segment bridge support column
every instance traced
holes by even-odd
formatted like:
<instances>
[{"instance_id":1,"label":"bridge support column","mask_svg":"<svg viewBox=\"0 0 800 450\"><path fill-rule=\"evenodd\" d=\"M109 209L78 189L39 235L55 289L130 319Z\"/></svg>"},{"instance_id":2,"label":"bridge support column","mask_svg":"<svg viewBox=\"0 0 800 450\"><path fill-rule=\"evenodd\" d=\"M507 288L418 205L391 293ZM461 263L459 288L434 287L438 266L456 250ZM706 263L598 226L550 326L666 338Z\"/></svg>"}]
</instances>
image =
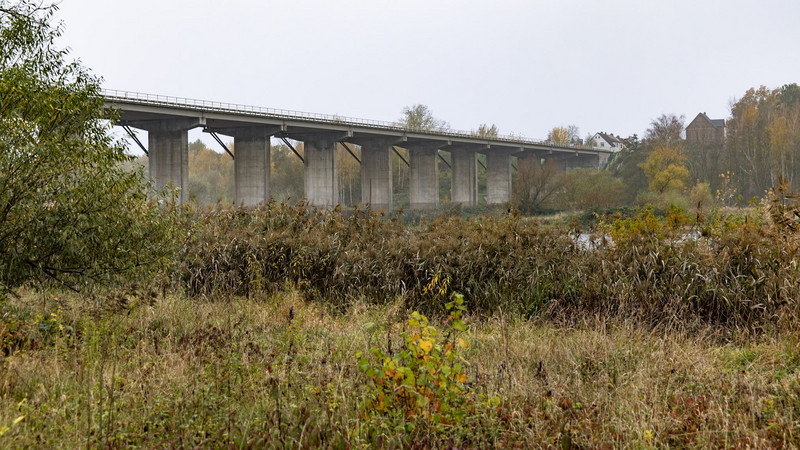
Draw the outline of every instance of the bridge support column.
<instances>
[{"instance_id":1,"label":"bridge support column","mask_svg":"<svg viewBox=\"0 0 800 450\"><path fill-rule=\"evenodd\" d=\"M149 177L154 180L157 189L162 189L168 185L172 185L179 190L179 202L184 203L188 198L188 130L161 130L157 131L149 131L148 141L149 155Z\"/></svg>"},{"instance_id":2,"label":"bridge support column","mask_svg":"<svg viewBox=\"0 0 800 450\"><path fill-rule=\"evenodd\" d=\"M278 127L253 126L249 127L221 128L213 131L234 137L234 149L235 155L234 164L235 198L236 203L248 207L253 207L269 199L270 191L270 136L280 129Z\"/></svg>"},{"instance_id":3,"label":"bridge support column","mask_svg":"<svg viewBox=\"0 0 800 450\"><path fill-rule=\"evenodd\" d=\"M455 149L451 151L452 176L451 193L453 203L465 206L474 206L478 204L477 173L477 156L474 150L467 150Z\"/></svg>"},{"instance_id":4,"label":"bridge support column","mask_svg":"<svg viewBox=\"0 0 800 450\"><path fill-rule=\"evenodd\" d=\"M235 141L235 159L234 163L235 179L235 198L237 203L247 207L254 206L269 199L270 191L270 135L262 128L253 128L251 129L243 129L233 134Z\"/></svg>"},{"instance_id":5,"label":"bridge support column","mask_svg":"<svg viewBox=\"0 0 800 450\"><path fill-rule=\"evenodd\" d=\"M336 148L336 139L316 137L311 139L304 140L305 163L305 196L311 205L324 208L333 208L338 202L338 189L337 170L338 164Z\"/></svg>"},{"instance_id":6,"label":"bridge support column","mask_svg":"<svg viewBox=\"0 0 800 450\"><path fill-rule=\"evenodd\" d=\"M408 146L409 154L410 209L434 209L439 205L438 154L438 145L433 144Z\"/></svg>"},{"instance_id":7,"label":"bridge support column","mask_svg":"<svg viewBox=\"0 0 800 450\"><path fill-rule=\"evenodd\" d=\"M393 141L377 139L363 142L361 146L361 180L362 202L375 211L382 210L388 212L392 210L392 180L390 152Z\"/></svg>"},{"instance_id":8,"label":"bridge support column","mask_svg":"<svg viewBox=\"0 0 800 450\"><path fill-rule=\"evenodd\" d=\"M511 155L504 152L495 151L486 153L487 165L486 173L487 177L487 187L486 202L489 204L505 204L509 202L511 198L512 187L511 166Z\"/></svg>"},{"instance_id":9,"label":"bridge support column","mask_svg":"<svg viewBox=\"0 0 800 450\"><path fill-rule=\"evenodd\" d=\"M184 203L189 199L188 184L188 130L204 123L200 119L170 119L153 122L129 123L130 126L148 131L149 165L149 177L155 181L156 188L161 189L169 185L173 186L178 189L178 203Z\"/></svg>"}]
</instances>

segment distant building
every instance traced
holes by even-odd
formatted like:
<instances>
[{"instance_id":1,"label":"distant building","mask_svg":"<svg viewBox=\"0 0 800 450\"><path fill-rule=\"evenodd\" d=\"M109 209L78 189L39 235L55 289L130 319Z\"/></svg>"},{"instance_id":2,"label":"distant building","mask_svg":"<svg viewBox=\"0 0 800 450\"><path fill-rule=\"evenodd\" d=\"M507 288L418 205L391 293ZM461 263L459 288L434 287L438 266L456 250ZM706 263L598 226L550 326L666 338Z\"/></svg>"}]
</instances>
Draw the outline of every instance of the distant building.
<instances>
[{"instance_id":1,"label":"distant building","mask_svg":"<svg viewBox=\"0 0 800 450\"><path fill-rule=\"evenodd\" d=\"M723 144L725 139L725 119L711 119L703 112L698 114L695 118L686 128L686 139L687 143L712 144Z\"/></svg>"},{"instance_id":2,"label":"distant building","mask_svg":"<svg viewBox=\"0 0 800 450\"><path fill-rule=\"evenodd\" d=\"M587 144L594 148L610 150L614 152L618 152L624 148L624 141L619 137L609 133L599 132L590 138Z\"/></svg>"}]
</instances>

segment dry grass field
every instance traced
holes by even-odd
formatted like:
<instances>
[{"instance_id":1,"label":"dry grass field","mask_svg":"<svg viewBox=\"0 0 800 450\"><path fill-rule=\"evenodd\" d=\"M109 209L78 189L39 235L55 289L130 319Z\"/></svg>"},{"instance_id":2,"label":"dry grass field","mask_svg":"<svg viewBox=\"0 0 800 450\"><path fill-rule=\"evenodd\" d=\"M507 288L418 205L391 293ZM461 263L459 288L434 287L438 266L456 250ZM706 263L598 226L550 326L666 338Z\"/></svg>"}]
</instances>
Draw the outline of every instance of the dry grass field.
<instances>
[{"instance_id":1,"label":"dry grass field","mask_svg":"<svg viewBox=\"0 0 800 450\"><path fill-rule=\"evenodd\" d=\"M771 336L720 336L717 330L684 334L673 330L649 331L639 325L590 317L567 326L497 313L488 317L464 316L467 330L459 335L466 345L459 354L466 379L461 389L447 392L435 401L459 403L465 414L459 419L437 421L426 415L365 410L365 401L379 387L359 369L359 355L376 348L388 354L404 349L402 334L411 316L400 303L377 306L356 300L343 311L303 298L302 292L289 288L265 297L199 300L170 295L162 299L112 298L102 307L72 296L32 293L4 305L4 354L0 363L0 446L8 448L41 447L292 447L578 447L783 447L800 445L800 348L797 332ZM445 331L449 325L433 319L436 330Z\"/></svg>"}]
</instances>

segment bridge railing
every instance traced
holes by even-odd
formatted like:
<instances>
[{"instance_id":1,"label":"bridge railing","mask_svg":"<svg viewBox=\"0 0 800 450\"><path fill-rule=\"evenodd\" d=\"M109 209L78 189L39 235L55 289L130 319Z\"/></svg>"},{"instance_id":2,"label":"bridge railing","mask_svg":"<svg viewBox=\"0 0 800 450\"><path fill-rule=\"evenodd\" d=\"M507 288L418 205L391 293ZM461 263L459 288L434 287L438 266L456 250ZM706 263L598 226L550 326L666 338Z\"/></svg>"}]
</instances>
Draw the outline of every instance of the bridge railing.
<instances>
[{"instance_id":1,"label":"bridge railing","mask_svg":"<svg viewBox=\"0 0 800 450\"><path fill-rule=\"evenodd\" d=\"M103 96L110 101L117 101L195 109L212 112L218 112L253 115L287 119L366 127L396 131L422 133L448 137L485 139L489 141L503 142L515 144L545 146L564 149L603 151L589 146L562 146L543 140L528 139L523 136L513 135L507 135L492 137L482 137L473 132L454 130L448 128L428 129L409 127L404 126L396 122L390 122L317 113L261 107L231 103L145 93L108 89L102 89Z\"/></svg>"}]
</instances>

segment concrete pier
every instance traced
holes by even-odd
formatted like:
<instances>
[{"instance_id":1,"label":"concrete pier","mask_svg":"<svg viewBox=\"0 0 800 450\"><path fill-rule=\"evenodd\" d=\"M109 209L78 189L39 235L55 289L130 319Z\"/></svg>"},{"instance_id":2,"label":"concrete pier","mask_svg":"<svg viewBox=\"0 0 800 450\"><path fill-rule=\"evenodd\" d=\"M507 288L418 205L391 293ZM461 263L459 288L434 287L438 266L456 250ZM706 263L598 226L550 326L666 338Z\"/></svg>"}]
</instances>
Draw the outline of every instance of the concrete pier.
<instances>
[{"instance_id":1,"label":"concrete pier","mask_svg":"<svg viewBox=\"0 0 800 450\"><path fill-rule=\"evenodd\" d=\"M178 203L185 203L188 199L188 130L203 124L196 119L168 119L164 120L128 123L130 126L148 131L149 167L149 176L155 183L156 188L161 189L169 185L173 186L178 189Z\"/></svg>"},{"instance_id":2,"label":"concrete pier","mask_svg":"<svg viewBox=\"0 0 800 450\"><path fill-rule=\"evenodd\" d=\"M249 127L220 128L213 131L234 137L234 166L235 200L237 204L248 207L252 207L268 200L270 195L270 136L279 130L279 127L269 126L251 126Z\"/></svg>"},{"instance_id":3,"label":"concrete pier","mask_svg":"<svg viewBox=\"0 0 800 450\"><path fill-rule=\"evenodd\" d=\"M179 202L184 203L188 198L188 134L186 130L165 130L163 131L149 131L148 141L149 155L149 177L155 181L156 189L162 189L170 184L179 190Z\"/></svg>"},{"instance_id":4,"label":"concrete pier","mask_svg":"<svg viewBox=\"0 0 800 450\"><path fill-rule=\"evenodd\" d=\"M255 206L267 200L270 194L269 182L270 178L270 134L263 128L241 128L233 134L235 141L235 159L234 163L235 169L235 202L244 206Z\"/></svg>"},{"instance_id":5,"label":"concrete pier","mask_svg":"<svg viewBox=\"0 0 800 450\"><path fill-rule=\"evenodd\" d=\"M380 210L390 212L393 206L392 192L391 149L394 140L380 139L372 139L360 142L361 148L361 181L362 203L376 211Z\"/></svg>"},{"instance_id":6,"label":"concrete pier","mask_svg":"<svg viewBox=\"0 0 800 450\"><path fill-rule=\"evenodd\" d=\"M405 145L409 152L410 209L434 209L438 207L439 201L438 158L438 144L432 143L423 143L414 145L410 144Z\"/></svg>"},{"instance_id":7,"label":"concrete pier","mask_svg":"<svg viewBox=\"0 0 800 450\"><path fill-rule=\"evenodd\" d=\"M477 156L474 150L462 149L452 149L451 152L452 175L451 194L452 203L459 204L465 206L474 206L478 204L477 167Z\"/></svg>"},{"instance_id":8,"label":"concrete pier","mask_svg":"<svg viewBox=\"0 0 800 450\"><path fill-rule=\"evenodd\" d=\"M486 177L487 175L487 189L486 200L487 204L505 204L509 202L511 198L512 187L511 154L507 152L495 151L497 152L487 152L486 156L487 164Z\"/></svg>"},{"instance_id":9,"label":"concrete pier","mask_svg":"<svg viewBox=\"0 0 800 450\"><path fill-rule=\"evenodd\" d=\"M304 141L305 176L304 181L306 198L311 205L324 208L332 208L338 204L338 182L337 175L338 161L336 149L336 140L328 137L313 137Z\"/></svg>"}]
</instances>

